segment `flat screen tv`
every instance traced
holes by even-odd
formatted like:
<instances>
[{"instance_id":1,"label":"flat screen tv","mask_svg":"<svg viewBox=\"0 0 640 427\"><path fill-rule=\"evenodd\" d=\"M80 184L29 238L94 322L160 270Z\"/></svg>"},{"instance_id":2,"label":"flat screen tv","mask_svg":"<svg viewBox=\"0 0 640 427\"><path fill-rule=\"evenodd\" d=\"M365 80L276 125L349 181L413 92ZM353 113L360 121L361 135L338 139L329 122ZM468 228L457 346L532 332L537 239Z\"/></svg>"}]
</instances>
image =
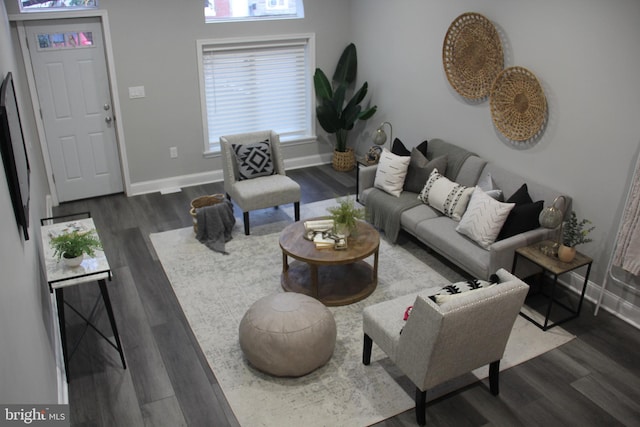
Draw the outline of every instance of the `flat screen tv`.
<instances>
[{"instance_id":1,"label":"flat screen tv","mask_svg":"<svg viewBox=\"0 0 640 427\"><path fill-rule=\"evenodd\" d=\"M0 148L13 207L18 226L22 228L25 240L29 239L28 229L29 223L30 177L30 167L18 107L12 75L8 73L0 88Z\"/></svg>"}]
</instances>

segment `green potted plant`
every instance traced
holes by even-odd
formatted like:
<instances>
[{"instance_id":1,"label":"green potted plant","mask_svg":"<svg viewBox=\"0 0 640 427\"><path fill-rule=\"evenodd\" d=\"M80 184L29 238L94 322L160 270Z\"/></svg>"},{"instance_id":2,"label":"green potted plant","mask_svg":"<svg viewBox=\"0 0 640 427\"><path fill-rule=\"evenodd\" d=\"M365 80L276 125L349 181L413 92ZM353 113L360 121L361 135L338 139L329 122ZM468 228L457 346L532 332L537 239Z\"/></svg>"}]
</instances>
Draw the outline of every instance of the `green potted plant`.
<instances>
[{"instance_id":1,"label":"green potted plant","mask_svg":"<svg viewBox=\"0 0 640 427\"><path fill-rule=\"evenodd\" d=\"M330 213L335 225L334 226L336 233L347 237L357 229L357 219L364 219L364 209L356 207L353 199L349 197L346 197L341 199L337 199L338 204L339 205L327 208L328 212Z\"/></svg>"},{"instance_id":2,"label":"green potted plant","mask_svg":"<svg viewBox=\"0 0 640 427\"><path fill-rule=\"evenodd\" d=\"M583 219L579 221L575 212L573 210L569 219L566 223L563 229L562 242L558 250L558 258L564 262L571 262L575 256L576 252L575 246L586 243L591 242L591 238L587 237L589 233L595 229L595 226L587 227L591 224L591 220Z\"/></svg>"},{"instance_id":3,"label":"green potted plant","mask_svg":"<svg viewBox=\"0 0 640 427\"><path fill-rule=\"evenodd\" d=\"M51 246L54 250L54 256L58 259L63 259L68 266L76 266L80 264L84 254L91 256L95 255L95 250L99 250L103 248L95 230L85 231L75 231L74 231L56 236L51 238Z\"/></svg>"},{"instance_id":4,"label":"green potted plant","mask_svg":"<svg viewBox=\"0 0 640 427\"><path fill-rule=\"evenodd\" d=\"M377 106L369 107L363 110L360 104L366 97L368 89L368 84L366 80L358 90L354 92L354 87L357 71L357 54L355 45L351 43L344 50L337 64L331 83L323 71L317 67L314 76L314 86L318 103L316 110L317 119L323 129L330 134L335 134L336 140L332 165L336 170L347 171L352 169L355 163L355 158L352 149L348 147L347 140L348 134L358 120L366 120L375 114Z\"/></svg>"}]
</instances>

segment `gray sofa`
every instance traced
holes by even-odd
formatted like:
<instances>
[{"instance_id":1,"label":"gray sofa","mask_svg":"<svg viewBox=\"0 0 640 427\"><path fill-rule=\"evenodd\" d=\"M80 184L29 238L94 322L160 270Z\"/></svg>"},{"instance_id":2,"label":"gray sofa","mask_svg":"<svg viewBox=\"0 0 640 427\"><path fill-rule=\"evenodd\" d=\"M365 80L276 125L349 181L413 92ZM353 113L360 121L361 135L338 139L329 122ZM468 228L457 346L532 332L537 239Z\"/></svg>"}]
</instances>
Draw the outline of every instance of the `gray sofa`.
<instances>
[{"instance_id":1,"label":"gray sofa","mask_svg":"<svg viewBox=\"0 0 640 427\"><path fill-rule=\"evenodd\" d=\"M399 228L415 237L429 248L437 252L461 268L473 277L486 279L501 268L511 271L515 249L553 237L553 231L540 227L496 241L486 249L455 230L458 222L446 216L424 203L406 209L394 211L394 215L400 215ZM534 201L544 200L544 207L549 207L560 193L552 189L520 176L516 173L486 160L456 145L437 139L428 141L427 158L433 159L446 154L448 158L447 167L444 174L450 180L469 187L473 187L488 173L507 199L526 183L530 197ZM360 165L358 172L358 200L367 207L367 202L386 197L397 199L396 206L401 204L399 199L391 195L381 195L382 190L374 187L377 165L365 166ZM537 271L533 265L523 262L518 264L518 270L516 274L520 277L525 277ZM418 197L418 193L412 193L405 190L401 195L400 199L406 200ZM567 213L571 212L571 198L564 194L567 199Z\"/></svg>"}]
</instances>

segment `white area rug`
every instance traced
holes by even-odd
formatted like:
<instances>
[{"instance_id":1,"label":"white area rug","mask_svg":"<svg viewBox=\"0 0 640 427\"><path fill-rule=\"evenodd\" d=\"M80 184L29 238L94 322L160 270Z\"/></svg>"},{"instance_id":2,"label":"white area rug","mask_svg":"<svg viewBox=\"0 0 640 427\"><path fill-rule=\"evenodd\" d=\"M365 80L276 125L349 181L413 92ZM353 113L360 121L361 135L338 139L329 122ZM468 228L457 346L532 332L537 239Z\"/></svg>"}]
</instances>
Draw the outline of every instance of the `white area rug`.
<instances>
[{"instance_id":1,"label":"white area rug","mask_svg":"<svg viewBox=\"0 0 640 427\"><path fill-rule=\"evenodd\" d=\"M404 248L381 241L379 264L379 283L375 292L365 300L348 306L330 308L336 319L338 335L334 355L327 365L302 378L276 378L260 373L246 363L238 343L238 329L241 318L252 303L269 294L283 291L280 285L282 257L278 242L279 233L292 219L253 228L251 237L243 234L241 220L237 223L233 238L227 245L228 256L213 252L195 240L192 227L153 234L151 240L188 320L240 424L244 426L365 426L378 422L414 407L413 387L374 344L371 366L362 365L362 309L368 305L431 287L438 289L448 281ZM505 369L537 356L571 340L572 336L558 326L545 333L518 315L501 367ZM335 203L331 200L301 206L301 219L326 214L326 207ZM473 373L480 378L486 378L489 369L484 368ZM282 210L277 215L294 216ZM448 392L444 387L438 394ZM477 380L471 376L468 382Z\"/></svg>"}]
</instances>

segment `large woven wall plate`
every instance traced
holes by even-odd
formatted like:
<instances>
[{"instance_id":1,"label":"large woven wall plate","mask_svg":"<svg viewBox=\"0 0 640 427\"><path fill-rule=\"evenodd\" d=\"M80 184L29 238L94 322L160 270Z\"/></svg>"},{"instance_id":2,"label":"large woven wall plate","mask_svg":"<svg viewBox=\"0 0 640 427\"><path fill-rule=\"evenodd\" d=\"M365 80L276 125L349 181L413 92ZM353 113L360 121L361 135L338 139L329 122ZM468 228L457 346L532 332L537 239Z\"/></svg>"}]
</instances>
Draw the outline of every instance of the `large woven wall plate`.
<instances>
[{"instance_id":1,"label":"large woven wall plate","mask_svg":"<svg viewBox=\"0 0 640 427\"><path fill-rule=\"evenodd\" d=\"M504 66L504 56L501 41L498 33L492 22L480 14L468 12L461 15L452 22L446 34L443 46L443 64L447 78L453 88L463 97L473 100L481 100L489 95L492 83Z\"/></svg>"},{"instance_id":2,"label":"large woven wall plate","mask_svg":"<svg viewBox=\"0 0 640 427\"><path fill-rule=\"evenodd\" d=\"M497 76L492 86L490 96L490 106L492 118L495 126L507 139L514 141L526 141L535 137L542 131L547 115L547 102L542 88L534 74L525 68L516 66L505 69Z\"/></svg>"}]
</instances>

